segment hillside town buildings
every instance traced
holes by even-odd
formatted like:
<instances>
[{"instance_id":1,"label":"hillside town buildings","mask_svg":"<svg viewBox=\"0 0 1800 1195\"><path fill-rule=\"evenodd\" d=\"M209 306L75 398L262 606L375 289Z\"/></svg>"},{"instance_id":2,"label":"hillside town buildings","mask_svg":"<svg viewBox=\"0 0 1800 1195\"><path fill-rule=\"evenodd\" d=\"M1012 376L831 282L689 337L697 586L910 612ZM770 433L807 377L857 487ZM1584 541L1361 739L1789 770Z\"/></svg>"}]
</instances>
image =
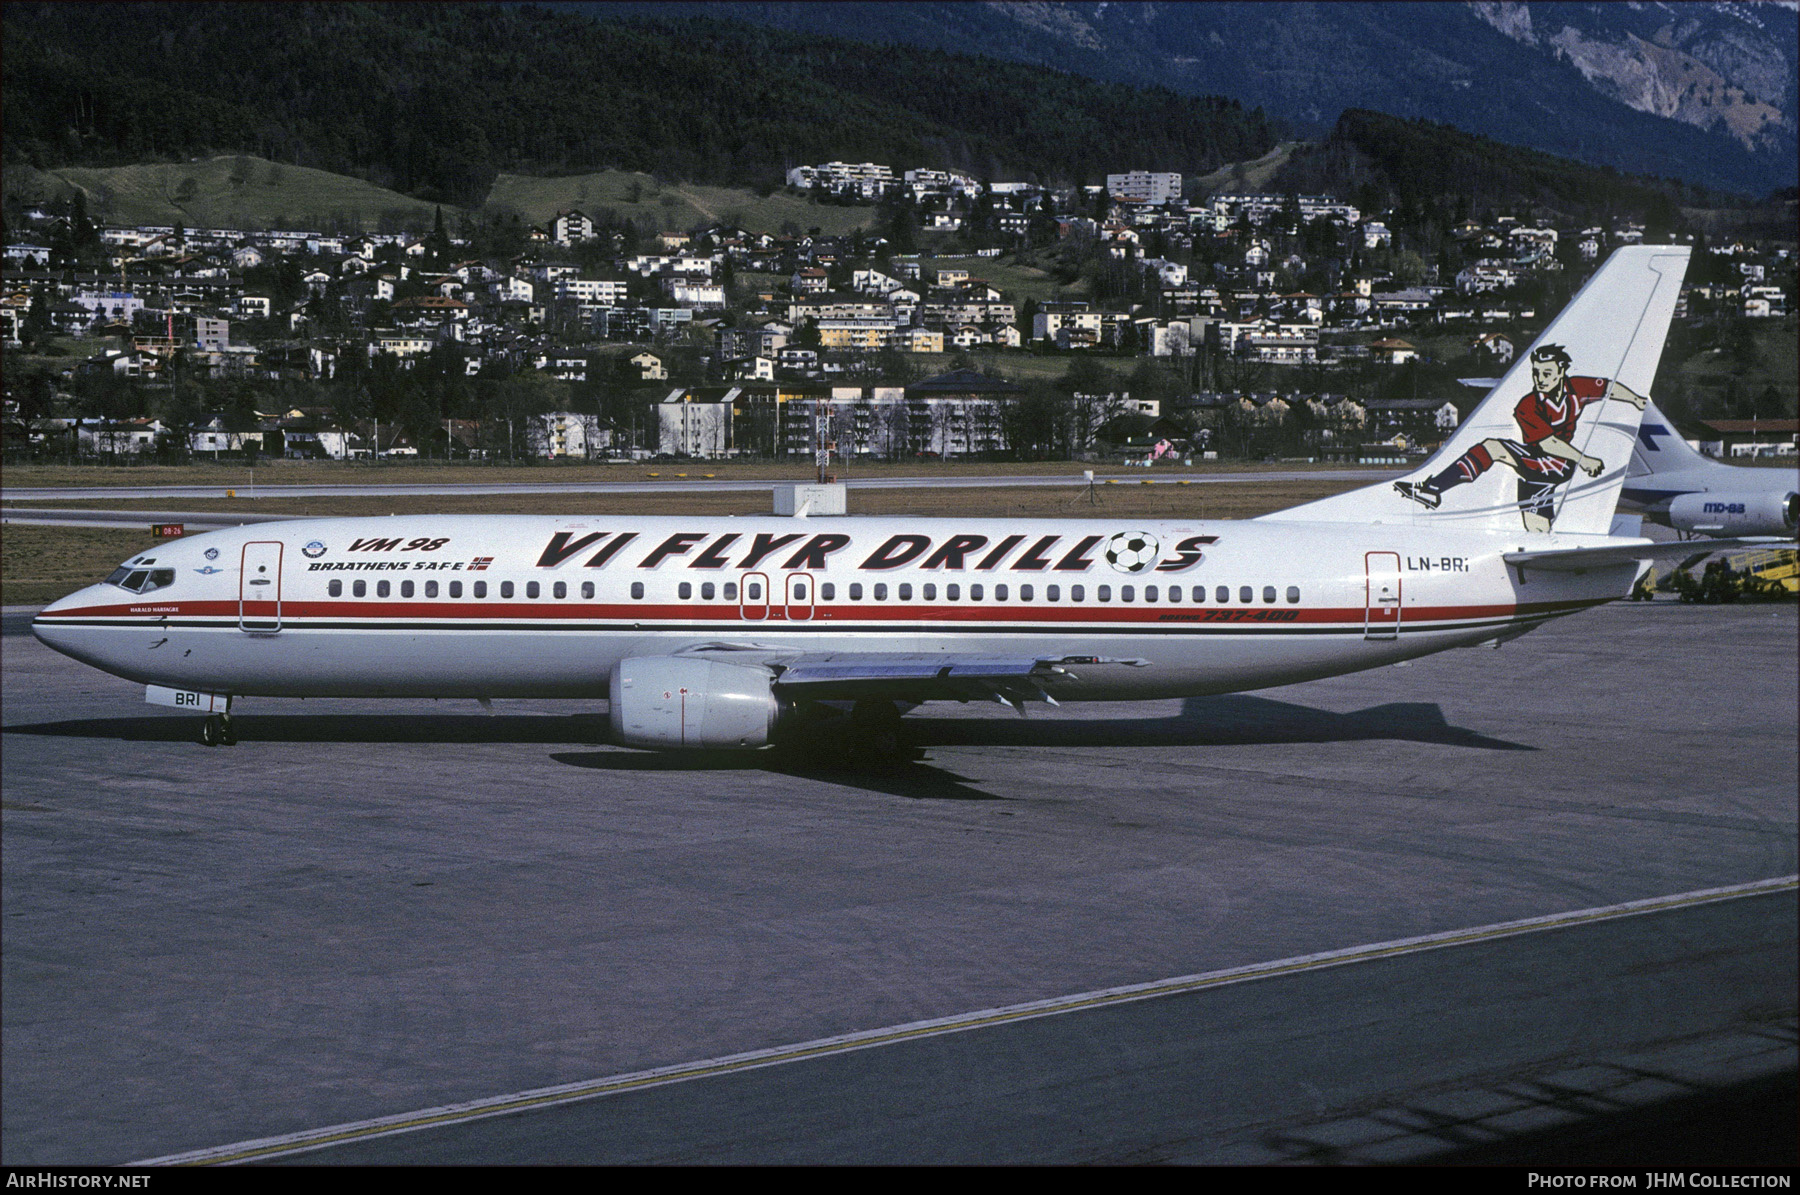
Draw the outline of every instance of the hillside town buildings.
<instances>
[{"instance_id":1,"label":"hillside town buildings","mask_svg":"<svg viewBox=\"0 0 1800 1195\"><path fill-rule=\"evenodd\" d=\"M165 392L183 377L260 384L333 382L348 363L445 370L472 381L535 375L589 397L590 407L518 412L497 432L494 417L445 421L429 452L484 454L495 446L555 461L658 452L694 457L810 453L823 425L848 458L1012 453L1019 384L1001 380L1008 356L1148 358L1199 381L1253 369L1308 371L1307 392L1237 392L1200 386L1152 412L1123 393L1091 406L1099 421L1065 437L1068 451L1093 452L1103 427L1138 417L1226 448L1272 422L1302 425L1313 450L1354 456L1362 442L1421 449L1455 426L1452 403L1332 396L1333 371L1405 368L1446 337L1484 368L1509 363L1535 310L1530 287L1565 270L1590 270L1609 247L1641 238L1640 227L1558 227L1498 216L1455 226L1456 260L1403 263L1404 233L1392 212L1366 212L1333 196L1227 192L1187 197L1182 175L1132 169L1085 193L1003 180L986 183L953 171L834 161L790 170L793 189L871 208L865 231L851 237L790 228L776 234L720 224L647 238L627 253L624 234L594 213L567 207L528 231L522 253L477 259L469 239L408 234L103 225L94 252L70 257L68 213L47 204L5 245L0 337L8 351L53 334L81 347L58 377L71 392L100 377ZM193 452L214 454L279 443L282 455L368 456L418 453L407 433L327 409L259 411L255 429L204 411L189 425L37 414L37 426L10 425L7 442L117 456L161 451L176 436ZM1690 286L1682 301L1760 321L1792 311L1792 256L1735 242L1710 251L1730 262L1730 282ZM1079 285L1020 289L1019 253L1105 262ZM904 254L887 241L884 218L910 210L926 243ZM622 393L642 410L602 419L594 396ZM951 368L956 353L986 353L985 372Z\"/></svg>"}]
</instances>

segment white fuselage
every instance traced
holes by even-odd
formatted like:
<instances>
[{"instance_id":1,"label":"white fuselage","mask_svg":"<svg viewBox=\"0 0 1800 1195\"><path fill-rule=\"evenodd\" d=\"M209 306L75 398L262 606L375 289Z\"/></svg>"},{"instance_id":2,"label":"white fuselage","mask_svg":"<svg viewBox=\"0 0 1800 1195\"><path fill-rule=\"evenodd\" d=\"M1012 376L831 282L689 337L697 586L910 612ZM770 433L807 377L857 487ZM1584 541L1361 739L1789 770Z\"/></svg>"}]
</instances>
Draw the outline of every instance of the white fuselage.
<instances>
[{"instance_id":1,"label":"white fuselage","mask_svg":"<svg viewBox=\"0 0 1800 1195\"><path fill-rule=\"evenodd\" d=\"M1146 699L1232 692L1339 674L1518 634L1548 619L1626 595L1638 566L1520 576L1499 554L1558 542L1554 537L1421 526L1131 520L595 517L435 516L291 521L208 533L158 545L114 576L163 573L169 583L137 593L110 582L88 587L45 608L32 627L45 644L107 672L150 685L236 696L605 697L610 669L621 660L715 645L761 663L803 653L900 652L965 656L1099 657L1133 661L1130 668L1098 668L1056 692L1060 700ZM1152 558L1109 563L1106 549L1120 532L1153 540Z\"/></svg>"}]
</instances>

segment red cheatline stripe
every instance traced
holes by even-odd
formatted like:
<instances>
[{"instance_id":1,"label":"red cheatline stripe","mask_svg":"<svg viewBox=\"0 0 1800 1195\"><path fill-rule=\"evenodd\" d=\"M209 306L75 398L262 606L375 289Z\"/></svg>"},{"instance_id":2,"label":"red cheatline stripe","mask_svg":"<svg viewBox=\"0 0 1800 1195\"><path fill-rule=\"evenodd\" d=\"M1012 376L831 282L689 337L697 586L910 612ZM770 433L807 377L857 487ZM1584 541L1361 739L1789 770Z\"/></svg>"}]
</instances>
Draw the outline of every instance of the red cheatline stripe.
<instances>
[{"instance_id":1,"label":"red cheatline stripe","mask_svg":"<svg viewBox=\"0 0 1800 1195\"><path fill-rule=\"evenodd\" d=\"M811 607L810 617L787 618L785 604L769 604L767 617L745 616L737 604L699 602L607 604L561 601L530 602L374 599L363 601L282 601L279 609L284 620L364 618L372 628L387 622L438 620L511 622L528 621L644 621L797 622L829 620L840 624L897 622L980 623L1098 623L1158 625L1199 622L1226 624L1362 624L1366 614L1364 607L1225 606L1182 604L1042 605L910 604L876 603ZM136 618L148 622L179 618L238 618L238 601L157 605L112 605L64 611L39 619L47 625L98 619ZM1532 616L1574 611L1609 599L1587 599L1556 602L1406 608L1402 624ZM257 603L252 613L272 615L274 603Z\"/></svg>"}]
</instances>

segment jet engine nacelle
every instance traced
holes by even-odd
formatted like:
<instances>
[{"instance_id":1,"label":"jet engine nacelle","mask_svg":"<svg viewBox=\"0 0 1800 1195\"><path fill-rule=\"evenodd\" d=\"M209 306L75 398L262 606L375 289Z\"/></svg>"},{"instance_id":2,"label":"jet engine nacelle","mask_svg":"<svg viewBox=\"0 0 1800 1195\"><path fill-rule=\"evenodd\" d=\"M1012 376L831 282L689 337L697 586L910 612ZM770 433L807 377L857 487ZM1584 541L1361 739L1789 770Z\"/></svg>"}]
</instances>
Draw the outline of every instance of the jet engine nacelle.
<instances>
[{"instance_id":1,"label":"jet engine nacelle","mask_svg":"<svg viewBox=\"0 0 1800 1195\"><path fill-rule=\"evenodd\" d=\"M1668 514L1670 526L1682 531L1744 536L1792 534L1800 513L1800 494L1790 493L1783 495L1765 491L1748 493L1702 492L1681 495L1671 502Z\"/></svg>"},{"instance_id":2,"label":"jet engine nacelle","mask_svg":"<svg viewBox=\"0 0 1800 1195\"><path fill-rule=\"evenodd\" d=\"M610 672L610 725L616 742L630 746L667 749L700 748L759 748L767 744L783 710L772 690L772 675L768 670L687 657L648 657L621 660Z\"/></svg>"}]
</instances>

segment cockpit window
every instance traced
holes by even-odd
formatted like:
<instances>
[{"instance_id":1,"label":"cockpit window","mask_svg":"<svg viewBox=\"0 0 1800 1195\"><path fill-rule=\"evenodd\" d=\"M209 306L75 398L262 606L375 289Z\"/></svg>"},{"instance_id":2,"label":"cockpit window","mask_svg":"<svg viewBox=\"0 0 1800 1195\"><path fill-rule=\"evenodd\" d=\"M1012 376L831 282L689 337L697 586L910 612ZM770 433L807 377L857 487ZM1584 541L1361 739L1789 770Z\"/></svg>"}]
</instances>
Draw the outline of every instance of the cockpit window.
<instances>
[{"instance_id":1,"label":"cockpit window","mask_svg":"<svg viewBox=\"0 0 1800 1195\"><path fill-rule=\"evenodd\" d=\"M143 593L174 584L175 569L134 569L122 567L108 577L105 583L117 585L135 593Z\"/></svg>"}]
</instances>

